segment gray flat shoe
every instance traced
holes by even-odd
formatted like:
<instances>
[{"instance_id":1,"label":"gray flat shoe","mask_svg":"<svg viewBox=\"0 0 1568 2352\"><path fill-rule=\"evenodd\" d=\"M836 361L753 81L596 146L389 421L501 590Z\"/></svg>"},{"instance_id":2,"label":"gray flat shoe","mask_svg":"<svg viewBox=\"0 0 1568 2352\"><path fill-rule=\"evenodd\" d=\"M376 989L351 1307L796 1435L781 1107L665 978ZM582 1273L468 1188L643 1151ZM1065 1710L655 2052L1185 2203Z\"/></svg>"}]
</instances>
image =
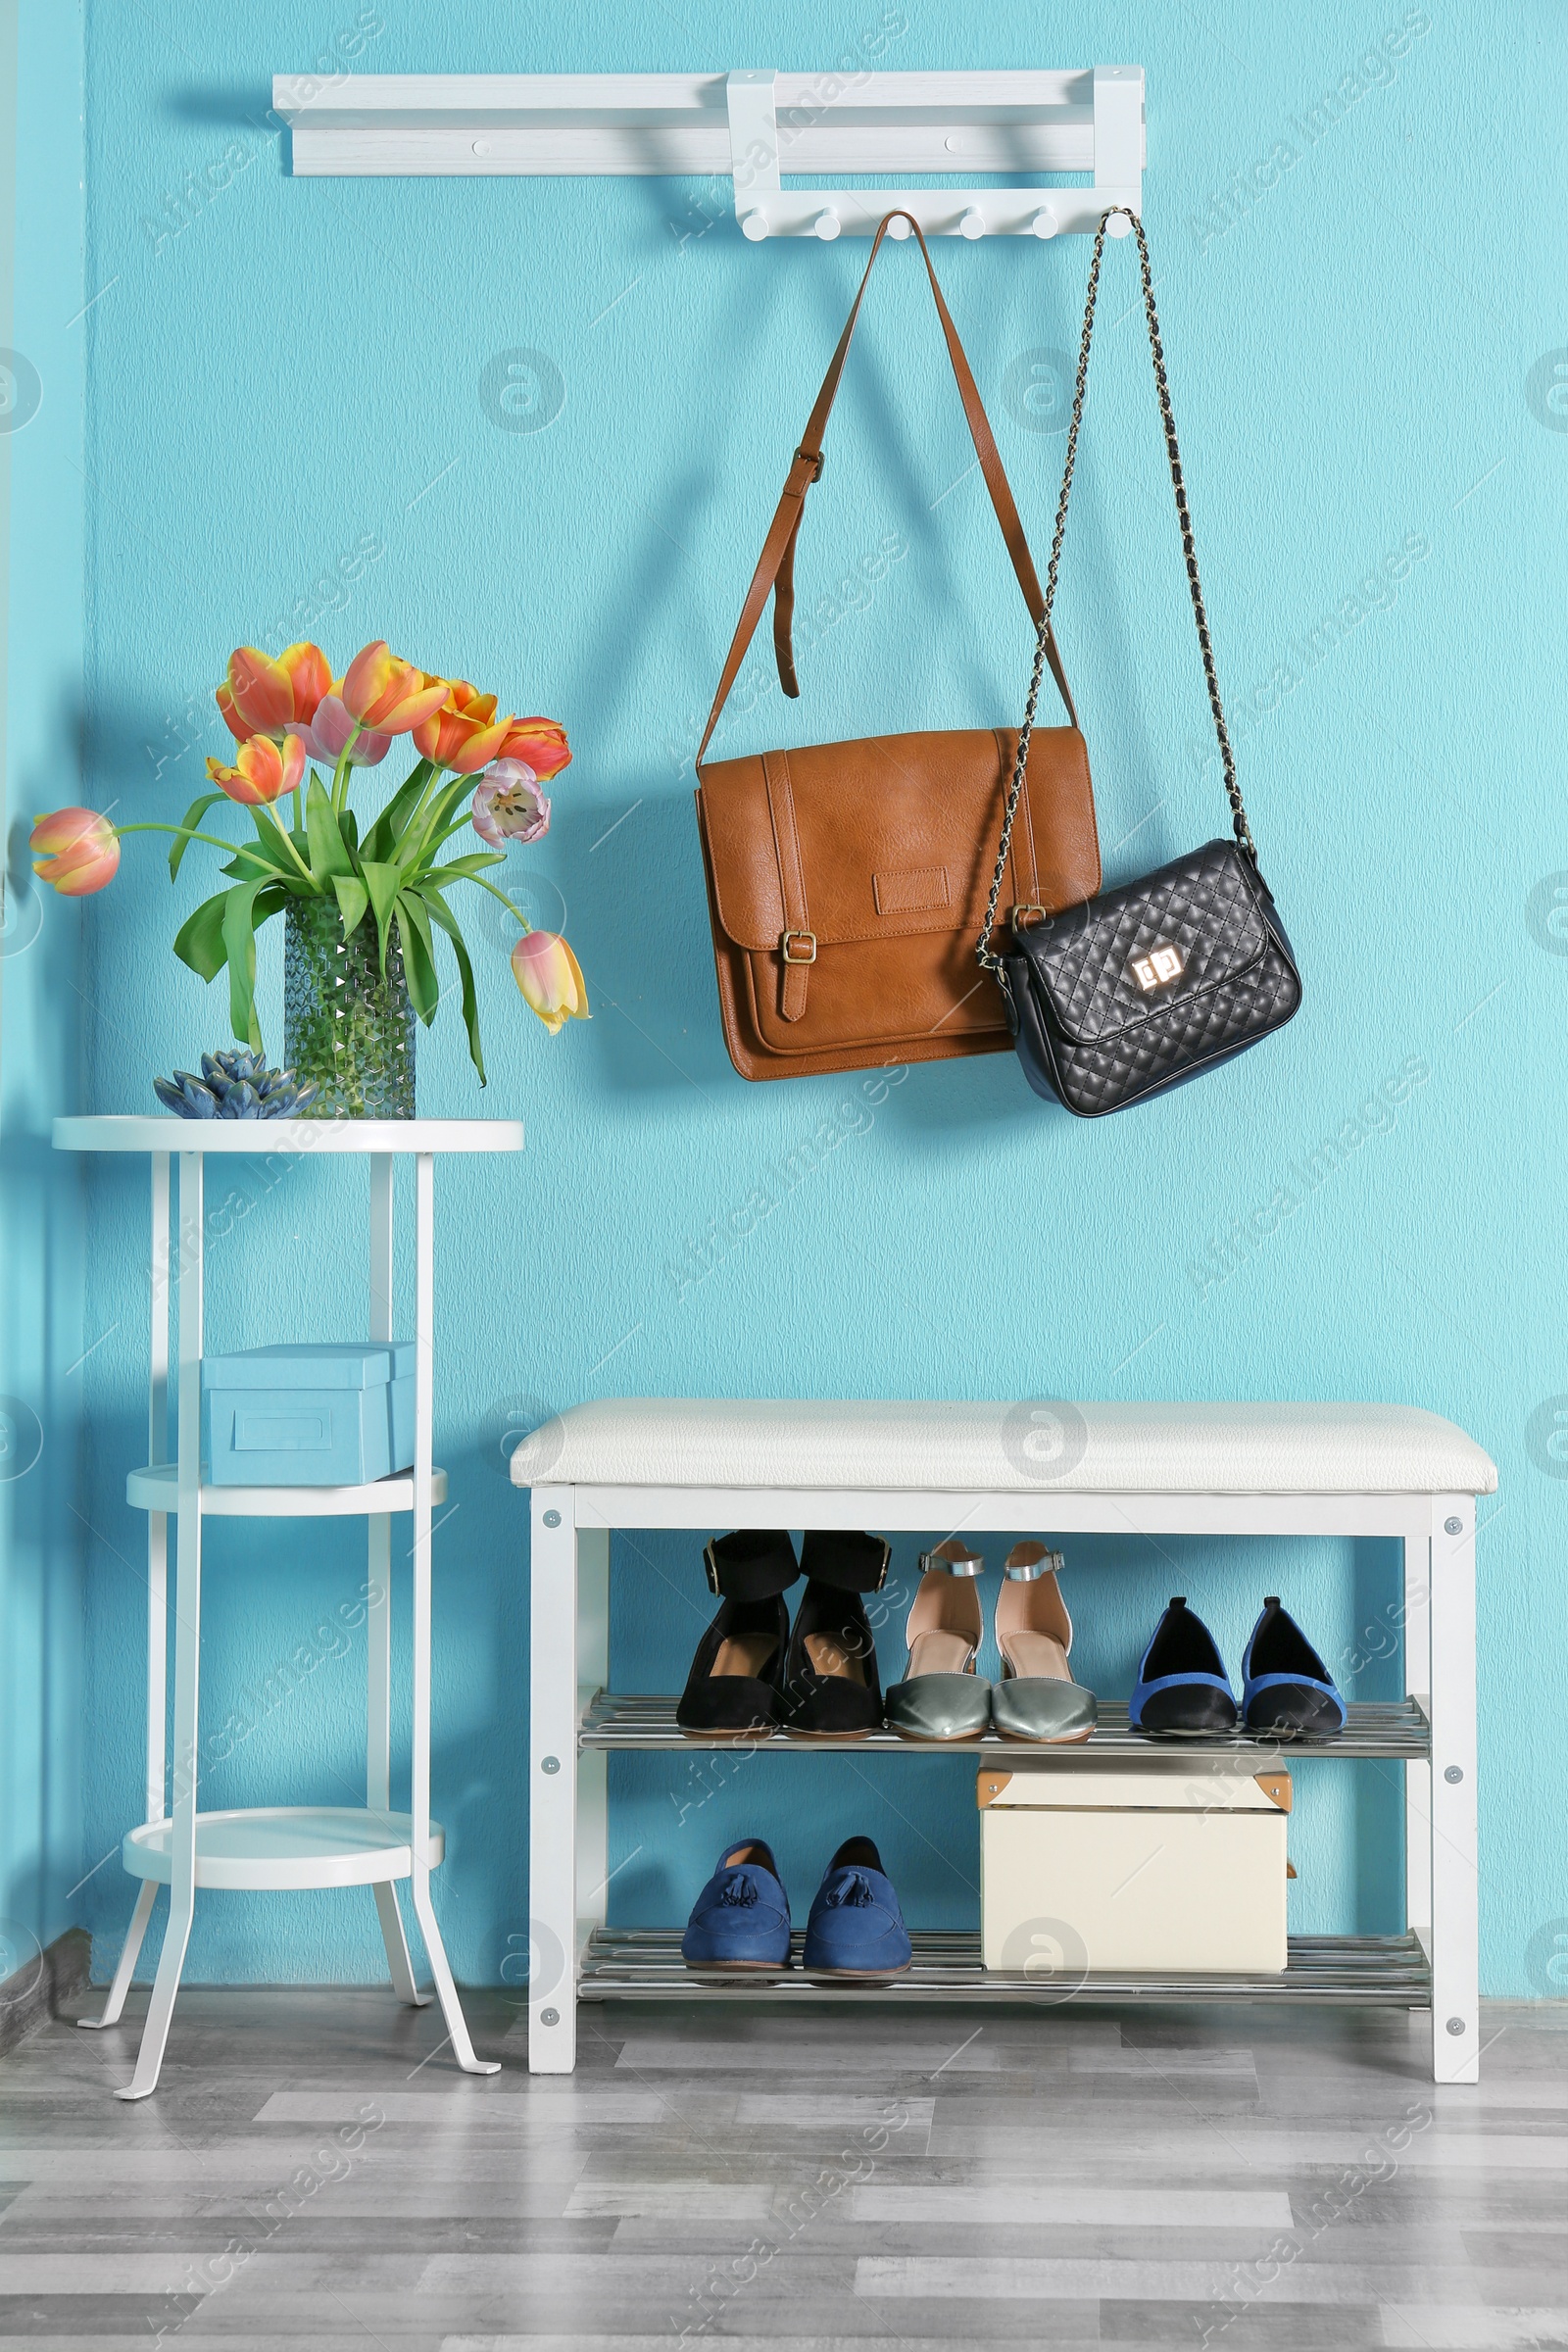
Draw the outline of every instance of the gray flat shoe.
<instances>
[{"instance_id":1,"label":"gray flat shoe","mask_svg":"<svg viewBox=\"0 0 1568 2352\"><path fill-rule=\"evenodd\" d=\"M1003 1663L1003 1680L992 1689L992 1720L999 1734L1014 1740L1049 1744L1076 1743L1089 1740L1099 1716L1096 1694L1072 1681L1067 1661L1072 1640L1071 1621L1056 1579L1062 1555L1031 1540L1015 1545L1008 1556L996 1613L996 1637Z\"/></svg>"},{"instance_id":2,"label":"gray flat shoe","mask_svg":"<svg viewBox=\"0 0 1568 2352\"><path fill-rule=\"evenodd\" d=\"M980 1738L990 1725L992 1687L975 1673L975 1659L983 1635L983 1620L976 1583L984 1561L958 1539L950 1539L921 1557L922 1579L906 1628L909 1655L906 1679L888 1690L884 1719L900 1737L915 1741L946 1742Z\"/></svg>"}]
</instances>

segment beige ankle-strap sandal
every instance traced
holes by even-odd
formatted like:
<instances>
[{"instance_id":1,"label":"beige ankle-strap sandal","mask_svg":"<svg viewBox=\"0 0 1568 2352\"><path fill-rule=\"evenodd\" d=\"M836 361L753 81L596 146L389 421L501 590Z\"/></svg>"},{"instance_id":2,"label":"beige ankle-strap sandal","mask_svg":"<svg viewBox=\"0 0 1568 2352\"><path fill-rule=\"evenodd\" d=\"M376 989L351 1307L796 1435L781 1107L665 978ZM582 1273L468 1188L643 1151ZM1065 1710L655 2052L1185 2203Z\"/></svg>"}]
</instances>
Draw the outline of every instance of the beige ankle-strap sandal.
<instances>
[{"instance_id":1,"label":"beige ankle-strap sandal","mask_svg":"<svg viewBox=\"0 0 1568 2352\"><path fill-rule=\"evenodd\" d=\"M1056 1579L1062 1555L1032 1539L1016 1544L1008 1555L995 1616L996 1642L1003 1661L1003 1679L992 1690L992 1721L1004 1737L1042 1743L1074 1743L1089 1740L1099 1714L1095 1694L1072 1681L1068 1660L1072 1640L1072 1624Z\"/></svg>"},{"instance_id":2,"label":"beige ankle-strap sandal","mask_svg":"<svg viewBox=\"0 0 1568 2352\"><path fill-rule=\"evenodd\" d=\"M905 1679L887 1692L886 1719L890 1728L906 1740L941 1742L979 1738L990 1723L991 1688L975 1671L976 1656L985 1629L976 1580L984 1570L983 1558L958 1538L950 1538L921 1556L922 1579L906 1625L908 1662Z\"/></svg>"}]
</instances>

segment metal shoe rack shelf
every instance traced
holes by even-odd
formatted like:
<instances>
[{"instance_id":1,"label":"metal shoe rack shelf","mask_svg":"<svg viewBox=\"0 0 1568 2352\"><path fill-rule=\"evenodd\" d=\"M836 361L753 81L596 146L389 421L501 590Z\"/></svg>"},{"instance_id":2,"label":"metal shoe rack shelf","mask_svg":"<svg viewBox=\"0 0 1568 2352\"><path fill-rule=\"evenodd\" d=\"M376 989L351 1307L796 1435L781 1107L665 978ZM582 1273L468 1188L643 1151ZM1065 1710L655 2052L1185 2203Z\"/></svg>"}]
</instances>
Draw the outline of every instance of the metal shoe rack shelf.
<instances>
[{"instance_id":1,"label":"metal shoe rack shelf","mask_svg":"<svg viewBox=\"0 0 1568 2352\"><path fill-rule=\"evenodd\" d=\"M1399 1936L1292 1937L1285 1976L1166 1976L1101 1974L1067 1986L1054 1974L999 1972L982 1966L978 1932L913 1934L914 1960L908 1973L881 1988L881 1996L906 2001L992 2000L1059 2003L1069 1992L1082 1997L1274 1997L1297 1995L1426 2005L1431 1997L1431 1973L1420 1937L1410 1931ZM679 1931L598 1928L592 1930L582 1953L578 1999L763 1999L812 2003L845 1998L843 1989L799 1974L803 1935L795 1934L791 1976L757 1983L695 1979L681 1961ZM1349 1705L1346 1731L1334 1740L1280 1742L1246 1736L1181 1742L1183 1763L1262 1769L1314 1756L1430 1762L1431 1726L1416 1697ZM578 1738L579 1756L615 1750L735 1749L734 1740L693 1740L676 1728L672 1696L615 1696L599 1690L585 1707ZM1152 1757L1151 1741L1128 1729L1126 1704L1105 1702L1091 1740L1071 1750L1029 1749L994 1734L938 1751L975 1763L998 1759L1012 1769L1024 1755L1068 1771L1080 1763ZM930 1755L933 1751L885 1731L863 1737L799 1741L782 1733L747 1744L765 1754L848 1752Z\"/></svg>"},{"instance_id":2,"label":"metal shoe rack shelf","mask_svg":"<svg viewBox=\"0 0 1568 2352\"><path fill-rule=\"evenodd\" d=\"M792 1972L777 1979L703 1982L684 1971L678 1931L609 1925L608 1753L728 1748L734 1741L690 1740L676 1729L674 1697L609 1691L609 1577L612 1529L712 1531L738 1525L986 1533L1383 1537L1402 1543L1404 1698L1352 1705L1342 1737L1288 1743L1242 1735L1181 1742L1183 1761L1258 1769L1315 1756L1382 1762L1403 1773L1407 1928L1399 1936L1293 1936L1282 1976L1087 1976L1077 1998L1317 1998L1433 2008L1433 2077L1454 2082L1478 2079L1473 1545L1476 1492L1488 1492L1495 1473L1472 1440L1429 1415L1368 1407L1222 1407L1245 1417L1299 1411L1305 1436L1298 1465L1283 1452L1285 1491L1153 1493L1130 1480L1122 1492L898 1491L847 1479L841 1488L662 1471L672 1483L601 1484L638 1454L635 1401L580 1406L514 1457L514 1481L532 1486L532 1656L530 2069L563 2073L574 2067L576 2003L621 1999L819 2003L826 2000L1060 2002L1060 1981L983 1968L979 1934L913 1934L913 1967L884 1986L847 1991ZM1387 1420L1391 1467L1408 1478L1411 1446L1444 1431L1452 1445L1433 1448L1433 1493L1378 1491L1377 1442L1361 1449L1368 1489L1313 1493L1313 1413ZM946 1750L973 1766L989 1759L1069 1773L1091 1763L1157 1758L1161 1750L1128 1729L1125 1705L1103 1703L1093 1739L1077 1747L1025 1749L994 1736ZM886 1732L858 1740L796 1741L780 1732L757 1743L767 1754L932 1754ZM1197 1446L1205 1443L1204 1408L1150 1407L1151 1426L1191 1411ZM705 1413L718 1426L724 1406L683 1405L700 1426L684 1452L700 1463ZM656 1431L654 1453L673 1463L672 1440ZM810 1406L742 1407L804 1417Z\"/></svg>"}]
</instances>

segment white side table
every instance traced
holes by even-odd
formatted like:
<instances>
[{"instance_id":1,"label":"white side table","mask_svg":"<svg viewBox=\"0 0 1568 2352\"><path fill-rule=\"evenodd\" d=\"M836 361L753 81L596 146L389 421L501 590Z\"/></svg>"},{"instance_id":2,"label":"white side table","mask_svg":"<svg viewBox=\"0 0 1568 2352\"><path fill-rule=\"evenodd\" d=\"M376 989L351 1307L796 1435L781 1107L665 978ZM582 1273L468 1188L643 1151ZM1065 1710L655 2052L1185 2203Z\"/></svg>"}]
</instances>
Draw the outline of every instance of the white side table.
<instances>
[{"instance_id":1,"label":"white side table","mask_svg":"<svg viewBox=\"0 0 1568 2352\"><path fill-rule=\"evenodd\" d=\"M199 1886L279 1889L368 1885L373 1888L393 1985L402 2002L420 2006L393 1884L407 1878L453 2049L465 2072L498 2072L474 2054L431 1902L430 1872L444 1857L444 1835L429 1813L431 1512L446 1494L445 1473L432 1465L434 1154L521 1150L521 1123L488 1120L187 1122L169 1116L94 1116L55 1120L55 1149L150 1153L152 1166L152 1268L148 1463L128 1476L127 1500L148 1512L147 1815L124 1838L123 1865L142 1885L102 2017L78 2022L98 2029L119 2021L159 1886L171 1887L170 1917L133 2079L117 2096L140 2100L157 2086ZM393 1339L393 1155L416 1156L416 1450L413 1471L354 1488L210 1488L200 1480L204 1159L216 1153L256 1158L321 1153L369 1155L369 1340ZM365 1517L368 1530L367 1804L363 1807L265 1807L206 1813L197 1810L202 1521L205 1515ZM391 1514L412 1511L414 1519L412 1811L394 1814L390 1808ZM168 1459L171 1162L179 1159L175 1453ZM166 1800L167 1520L175 1517L174 1754L170 1805Z\"/></svg>"}]
</instances>

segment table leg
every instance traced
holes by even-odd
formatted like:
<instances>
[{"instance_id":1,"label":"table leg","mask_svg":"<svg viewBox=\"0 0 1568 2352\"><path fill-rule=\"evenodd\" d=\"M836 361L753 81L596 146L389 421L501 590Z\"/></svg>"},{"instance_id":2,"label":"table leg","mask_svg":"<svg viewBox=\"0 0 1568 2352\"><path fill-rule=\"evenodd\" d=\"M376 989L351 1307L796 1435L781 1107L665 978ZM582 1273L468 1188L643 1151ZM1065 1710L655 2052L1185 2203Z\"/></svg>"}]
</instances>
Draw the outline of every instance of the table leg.
<instances>
[{"instance_id":1,"label":"table leg","mask_svg":"<svg viewBox=\"0 0 1568 2352\"><path fill-rule=\"evenodd\" d=\"M390 1807L391 1517L379 1514L368 1519L368 1583L367 1803L372 1813L388 1814ZM393 1338L393 1156L377 1153L370 1158L368 1336L373 1343L390 1343ZM374 1886L373 1892L392 1984L401 2002L415 2006L426 2005L429 1998L416 1988L394 1886L383 1881Z\"/></svg>"},{"instance_id":2,"label":"table leg","mask_svg":"<svg viewBox=\"0 0 1568 2352\"><path fill-rule=\"evenodd\" d=\"M412 1899L454 2053L462 2070L481 2075L500 2072L498 2062L481 2062L474 2053L433 1908L430 1890L429 1827L430 1812L429 1768L431 1646L431 1565L433 1372L433 1155L419 1152L416 1160L416 1452L414 1479L413 1722L411 1793Z\"/></svg>"},{"instance_id":3,"label":"table leg","mask_svg":"<svg viewBox=\"0 0 1568 2352\"><path fill-rule=\"evenodd\" d=\"M1432 1914L1431 1868L1431 1763L1409 1759L1405 1765L1405 1832L1406 1926L1421 1936L1430 1952ZM1430 1578L1431 1574L1431 1538L1427 1534L1403 1539L1404 1593L1402 1636L1405 1691L1416 1696L1430 1717L1431 1705Z\"/></svg>"},{"instance_id":4,"label":"table leg","mask_svg":"<svg viewBox=\"0 0 1568 2352\"><path fill-rule=\"evenodd\" d=\"M140 1886L131 1917L102 2013L96 2018L77 2018L77 2026L84 2030L101 2030L119 2023L158 1890L158 1882L144 1879Z\"/></svg>"},{"instance_id":5,"label":"table leg","mask_svg":"<svg viewBox=\"0 0 1568 2352\"><path fill-rule=\"evenodd\" d=\"M1474 1544L1474 1497L1435 1496L1431 1588L1432 1708L1431 1856L1434 2079L1446 2083L1473 2082L1479 2080L1478 1934Z\"/></svg>"},{"instance_id":6,"label":"table leg","mask_svg":"<svg viewBox=\"0 0 1568 2352\"><path fill-rule=\"evenodd\" d=\"M538 2073L571 2073L575 2063L578 1876L578 1537L572 1489L536 1487L531 1495L530 1648L531 1654L529 1813L530 1894L529 2070Z\"/></svg>"},{"instance_id":7,"label":"table leg","mask_svg":"<svg viewBox=\"0 0 1568 2352\"><path fill-rule=\"evenodd\" d=\"M579 1953L592 1930L607 1924L609 1877L608 1752L602 1749L580 1753L577 1766L576 1812L576 1880L574 1950ZM610 1530L584 1528L577 1532L576 1585L577 1604L577 1644L575 1678L578 1721L596 1694L609 1687Z\"/></svg>"},{"instance_id":8,"label":"table leg","mask_svg":"<svg viewBox=\"0 0 1568 2352\"><path fill-rule=\"evenodd\" d=\"M168 1516L158 1511L148 1515L148 1653L145 1821L153 1825L164 1819L166 1790L167 1620ZM168 1152L151 1154L149 1466L164 1463L168 1453L169 1281L169 1228L171 1198L171 1160ZM81 2029L98 2030L119 2022L157 1893L157 1881L142 1881L102 2015L75 2021Z\"/></svg>"},{"instance_id":9,"label":"table leg","mask_svg":"<svg viewBox=\"0 0 1568 2352\"><path fill-rule=\"evenodd\" d=\"M201 1580L200 1451L200 1379L202 1345L203 1161L200 1152L181 1152L179 1182L178 1333L174 1741L172 1796L171 1904L162 1952L132 2082L116 2093L121 2099L141 2099L156 2088L186 1949L194 1905L199 1740L199 1669Z\"/></svg>"},{"instance_id":10,"label":"table leg","mask_svg":"<svg viewBox=\"0 0 1568 2352\"><path fill-rule=\"evenodd\" d=\"M169 1260L172 1159L167 1152L152 1154L152 1202L148 1464L161 1466L169 1457ZM166 1796L167 1607L168 1515L160 1512L148 1514L148 1616L149 1649L146 1821L151 1825L164 1819Z\"/></svg>"}]
</instances>

